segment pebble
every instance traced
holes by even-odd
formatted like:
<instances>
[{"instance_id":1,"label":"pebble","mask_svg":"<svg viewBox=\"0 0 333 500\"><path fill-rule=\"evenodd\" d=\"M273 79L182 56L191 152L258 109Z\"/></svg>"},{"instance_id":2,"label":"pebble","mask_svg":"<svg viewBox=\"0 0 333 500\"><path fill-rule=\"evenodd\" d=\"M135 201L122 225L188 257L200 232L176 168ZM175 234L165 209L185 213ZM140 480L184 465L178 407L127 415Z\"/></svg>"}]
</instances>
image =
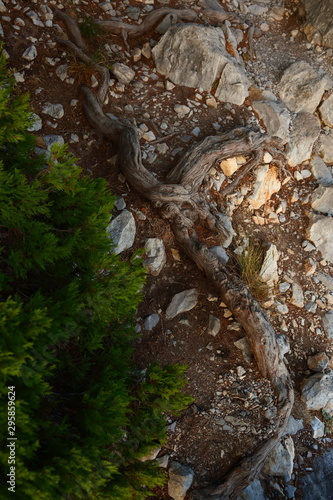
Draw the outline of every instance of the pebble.
<instances>
[{"instance_id":1,"label":"pebble","mask_svg":"<svg viewBox=\"0 0 333 500\"><path fill-rule=\"evenodd\" d=\"M36 45L31 45L26 49L22 55L22 59L23 58L29 61L33 61L37 56L37 50L35 46Z\"/></svg>"}]
</instances>

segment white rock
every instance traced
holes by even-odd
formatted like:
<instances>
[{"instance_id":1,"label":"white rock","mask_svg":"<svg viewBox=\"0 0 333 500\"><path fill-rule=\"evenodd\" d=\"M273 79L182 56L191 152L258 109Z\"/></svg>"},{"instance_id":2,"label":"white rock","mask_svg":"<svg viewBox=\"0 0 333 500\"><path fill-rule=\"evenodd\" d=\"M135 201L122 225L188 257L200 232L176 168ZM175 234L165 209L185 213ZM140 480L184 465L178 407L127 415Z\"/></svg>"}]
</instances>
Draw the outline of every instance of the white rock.
<instances>
[{"instance_id":1,"label":"white rock","mask_svg":"<svg viewBox=\"0 0 333 500\"><path fill-rule=\"evenodd\" d=\"M303 308L304 306L304 297L303 292L301 286L297 283L293 283L292 286L292 296L290 302L292 304L300 308Z\"/></svg>"},{"instance_id":2,"label":"white rock","mask_svg":"<svg viewBox=\"0 0 333 500\"><path fill-rule=\"evenodd\" d=\"M68 67L66 63L65 64L59 65L56 69L56 73L59 78L63 81L68 77L67 73L67 69Z\"/></svg>"},{"instance_id":3,"label":"white rock","mask_svg":"<svg viewBox=\"0 0 333 500\"><path fill-rule=\"evenodd\" d=\"M313 114L303 112L296 115L296 117L292 119L291 128L290 139L286 147L286 155L290 166L296 166L311 157L313 145L318 138L320 133L320 120Z\"/></svg>"},{"instance_id":4,"label":"white rock","mask_svg":"<svg viewBox=\"0 0 333 500\"><path fill-rule=\"evenodd\" d=\"M156 138L155 134L151 131L147 131L149 132L145 132L142 137L144 137L142 138L148 142L150 142L156 139Z\"/></svg>"},{"instance_id":5,"label":"white rock","mask_svg":"<svg viewBox=\"0 0 333 500\"><path fill-rule=\"evenodd\" d=\"M281 103L275 102L271 100L264 101L254 101L252 104L254 110L262 121L267 130L268 134L272 136L276 136L282 139L283 143L287 142L289 136L290 114L287 108Z\"/></svg>"},{"instance_id":6,"label":"white rock","mask_svg":"<svg viewBox=\"0 0 333 500\"><path fill-rule=\"evenodd\" d=\"M279 191L281 187L281 183L279 177L278 169L274 166L263 165L258 168L256 172L256 180L253 194L248 197L248 201L253 209L258 209L263 205L270 199L273 194Z\"/></svg>"},{"instance_id":7,"label":"white rock","mask_svg":"<svg viewBox=\"0 0 333 500\"><path fill-rule=\"evenodd\" d=\"M326 214L333 215L333 187L328 187L320 186L312 193L311 204L312 208L317 211Z\"/></svg>"},{"instance_id":8,"label":"white rock","mask_svg":"<svg viewBox=\"0 0 333 500\"><path fill-rule=\"evenodd\" d=\"M269 286L273 286L278 280L278 261L280 254L277 248L274 244L270 244L270 246L265 255L265 257L259 274L262 280L266 282Z\"/></svg>"},{"instance_id":9,"label":"white rock","mask_svg":"<svg viewBox=\"0 0 333 500\"><path fill-rule=\"evenodd\" d=\"M210 314L209 317L208 325L207 329L207 333L215 337L219 332L220 330L220 322L219 318L218 318L212 314Z\"/></svg>"},{"instance_id":10,"label":"white rock","mask_svg":"<svg viewBox=\"0 0 333 500\"><path fill-rule=\"evenodd\" d=\"M184 500L187 491L190 487L193 481L194 476L194 472L190 467L184 466L177 462L173 461L169 469L168 493L170 497L174 500Z\"/></svg>"},{"instance_id":11,"label":"white rock","mask_svg":"<svg viewBox=\"0 0 333 500\"><path fill-rule=\"evenodd\" d=\"M174 296L171 301L166 311L166 320L172 319L176 316L184 312L188 311L192 309L196 306L198 299L198 293L197 289L193 288L179 293Z\"/></svg>"},{"instance_id":12,"label":"white rock","mask_svg":"<svg viewBox=\"0 0 333 500\"><path fill-rule=\"evenodd\" d=\"M333 310L331 310L325 314L322 319L323 327L326 335L329 340L333 341Z\"/></svg>"},{"instance_id":13,"label":"white rock","mask_svg":"<svg viewBox=\"0 0 333 500\"><path fill-rule=\"evenodd\" d=\"M313 242L316 247L321 253L322 257L329 262L333 263L333 218L325 216L317 215L310 213L309 215L310 223L307 229L306 233L306 237Z\"/></svg>"},{"instance_id":14,"label":"white rock","mask_svg":"<svg viewBox=\"0 0 333 500\"><path fill-rule=\"evenodd\" d=\"M31 45L26 49L22 55L22 59L23 58L29 61L30 61L34 60L37 56L37 50L35 46L36 45Z\"/></svg>"},{"instance_id":15,"label":"white rock","mask_svg":"<svg viewBox=\"0 0 333 500\"><path fill-rule=\"evenodd\" d=\"M120 83L122 83L126 85L130 83L135 77L135 73L131 68L126 65L122 63L116 63L112 64L112 68L111 70L113 74L117 79Z\"/></svg>"},{"instance_id":16,"label":"white rock","mask_svg":"<svg viewBox=\"0 0 333 500\"><path fill-rule=\"evenodd\" d=\"M333 127L333 94L331 94L321 105L319 108L319 111L321 118L325 125L330 126L328 127Z\"/></svg>"},{"instance_id":17,"label":"white rock","mask_svg":"<svg viewBox=\"0 0 333 500\"><path fill-rule=\"evenodd\" d=\"M149 273L156 276L160 273L164 266L166 262L166 254L164 244L162 240L158 238L148 238L145 245L145 253L147 257L144 261L144 265Z\"/></svg>"},{"instance_id":18,"label":"white rock","mask_svg":"<svg viewBox=\"0 0 333 500\"><path fill-rule=\"evenodd\" d=\"M304 380L302 386L302 398L305 402L308 409L313 410L319 410L323 409L328 412L333 412L333 371L328 372L330 373L324 374L318 373Z\"/></svg>"},{"instance_id":19,"label":"white rock","mask_svg":"<svg viewBox=\"0 0 333 500\"><path fill-rule=\"evenodd\" d=\"M136 233L136 225L135 220L131 212L127 210L123 210L120 215L113 219L106 229L114 245L113 251L115 254L119 254L127 249L131 248L134 242Z\"/></svg>"},{"instance_id":20,"label":"white rock","mask_svg":"<svg viewBox=\"0 0 333 500\"><path fill-rule=\"evenodd\" d=\"M281 441L272 451L268 456L264 463L263 471L269 475L274 476L285 477L289 481L291 478L295 453L294 443L292 438L288 436Z\"/></svg>"},{"instance_id":21,"label":"white rock","mask_svg":"<svg viewBox=\"0 0 333 500\"><path fill-rule=\"evenodd\" d=\"M27 130L30 132L38 131L42 129L43 123L42 125L42 120L36 113L32 113L32 115L33 123L29 126Z\"/></svg>"},{"instance_id":22,"label":"white rock","mask_svg":"<svg viewBox=\"0 0 333 500\"><path fill-rule=\"evenodd\" d=\"M153 330L154 327L159 323L160 319L159 315L157 313L153 313L155 314L152 314L147 317L146 318L144 322L144 328L149 331Z\"/></svg>"},{"instance_id":23,"label":"white rock","mask_svg":"<svg viewBox=\"0 0 333 500\"><path fill-rule=\"evenodd\" d=\"M316 155L311 159L310 164L312 172L313 175L319 184L333 184L333 177L329 169L326 164L320 156Z\"/></svg>"},{"instance_id":24,"label":"white rock","mask_svg":"<svg viewBox=\"0 0 333 500\"><path fill-rule=\"evenodd\" d=\"M325 424L320 420L316 417L311 421L311 425L313 432L313 438L315 439L323 437L325 434Z\"/></svg>"},{"instance_id":25,"label":"white rock","mask_svg":"<svg viewBox=\"0 0 333 500\"><path fill-rule=\"evenodd\" d=\"M327 83L326 79L319 76L313 68L305 61L298 61L290 66L284 71L279 84L280 94L281 99L287 106L290 110L296 113L303 112L313 113L316 109L320 102L326 87Z\"/></svg>"},{"instance_id":26,"label":"white rock","mask_svg":"<svg viewBox=\"0 0 333 500\"><path fill-rule=\"evenodd\" d=\"M59 119L63 117L64 115L64 109L62 105L60 104L54 104L48 103L43 107L42 112L45 114L47 114L54 118Z\"/></svg>"},{"instance_id":27,"label":"white rock","mask_svg":"<svg viewBox=\"0 0 333 500\"><path fill-rule=\"evenodd\" d=\"M178 115L182 115L184 116L190 112L190 108L188 106L179 104L177 104L174 106L174 110Z\"/></svg>"}]
</instances>

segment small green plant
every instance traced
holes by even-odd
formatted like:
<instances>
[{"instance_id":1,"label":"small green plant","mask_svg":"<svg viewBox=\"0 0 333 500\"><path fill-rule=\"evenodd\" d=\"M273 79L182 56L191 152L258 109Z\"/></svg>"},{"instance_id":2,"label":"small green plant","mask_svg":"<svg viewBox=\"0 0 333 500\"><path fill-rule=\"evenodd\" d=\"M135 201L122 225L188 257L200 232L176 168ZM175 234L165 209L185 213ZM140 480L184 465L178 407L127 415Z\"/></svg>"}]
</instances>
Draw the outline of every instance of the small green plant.
<instances>
[{"instance_id":1,"label":"small green plant","mask_svg":"<svg viewBox=\"0 0 333 500\"><path fill-rule=\"evenodd\" d=\"M79 22L79 28L83 37L89 42L98 37L102 34L103 31L101 27L94 20L89 17L85 16L81 22Z\"/></svg>"},{"instance_id":2,"label":"small green plant","mask_svg":"<svg viewBox=\"0 0 333 500\"><path fill-rule=\"evenodd\" d=\"M260 242L253 240L249 240L247 244L242 248L241 252L234 254L234 258L236 271L241 280L247 285L256 299L264 301L269 299L270 294L270 287L264 282L260 276L260 272L264 259L265 253L265 249Z\"/></svg>"},{"instance_id":3,"label":"small green plant","mask_svg":"<svg viewBox=\"0 0 333 500\"><path fill-rule=\"evenodd\" d=\"M333 416L324 410L322 410L322 415L325 426L325 433L328 434L333 433Z\"/></svg>"}]
</instances>

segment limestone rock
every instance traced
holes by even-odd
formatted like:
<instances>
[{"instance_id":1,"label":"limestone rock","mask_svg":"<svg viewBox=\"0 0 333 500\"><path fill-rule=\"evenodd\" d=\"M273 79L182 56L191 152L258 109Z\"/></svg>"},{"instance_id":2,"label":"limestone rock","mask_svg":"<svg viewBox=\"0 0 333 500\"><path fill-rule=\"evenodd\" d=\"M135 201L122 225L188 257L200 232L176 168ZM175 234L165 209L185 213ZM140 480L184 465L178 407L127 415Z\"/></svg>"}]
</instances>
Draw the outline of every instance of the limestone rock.
<instances>
[{"instance_id":1,"label":"limestone rock","mask_svg":"<svg viewBox=\"0 0 333 500\"><path fill-rule=\"evenodd\" d=\"M183 500L185 497L187 491L190 487L193 481L194 476L194 472L190 467L184 466L177 462L173 461L169 469L168 494L174 500Z\"/></svg>"},{"instance_id":2,"label":"limestone rock","mask_svg":"<svg viewBox=\"0 0 333 500\"><path fill-rule=\"evenodd\" d=\"M309 357L307 360L307 364L310 370L311 370L318 373L323 373L324 371L327 367L329 362L329 358L325 352L321 352ZM333 334L333 313L332 315L332 336Z\"/></svg>"},{"instance_id":3,"label":"limestone rock","mask_svg":"<svg viewBox=\"0 0 333 500\"><path fill-rule=\"evenodd\" d=\"M241 492L240 500L268 500L264 493L264 492L263 488L259 479L256 479L244 489L242 493Z\"/></svg>"},{"instance_id":4,"label":"limestone rock","mask_svg":"<svg viewBox=\"0 0 333 500\"><path fill-rule=\"evenodd\" d=\"M259 274L262 280L266 282L269 286L273 286L278 280L278 260L280 255L275 245L272 243L266 253L261 269Z\"/></svg>"},{"instance_id":5,"label":"limestone rock","mask_svg":"<svg viewBox=\"0 0 333 500\"><path fill-rule=\"evenodd\" d=\"M193 288L179 293L174 296L171 301L166 311L166 319L169 320L182 313L188 311L192 309L196 306L198 299L198 293L197 289Z\"/></svg>"},{"instance_id":6,"label":"limestone rock","mask_svg":"<svg viewBox=\"0 0 333 500\"><path fill-rule=\"evenodd\" d=\"M112 64L112 72L119 82L124 84L126 85L130 83L134 78L135 77L135 73L131 68L126 65L122 63L116 63Z\"/></svg>"},{"instance_id":7,"label":"limestone rock","mask_svg":"<svg viewBox=\"0 0 333 500\"><path fill-rule=\"evenodd\" d=\"M144 328L149 331L153 330L154 327L159 323L160 319L159 315L157 313L153 313L147 317L146 318L144 322Z\"/></svg>"},{"instance_id":8,"label":"limestone rock","mask_svg":"<svg viewBox=\"0 0 333 500\"><path fill-rule=\"evenodd\" d=\"M308 409L313 410L319 410L324 409L328 412L333 412L333 371L328 372L330 373L324 374L318 373L304 380L302 390L302 398L305 402Z\"/></svg>"},{"instance_id":9,"label":"limestone rock","mask_svg":"<svg viewBox=\"0 0 333 500\"><path fill-rule=\"evenodd\" d=\"M32 123L27 130L30 132L38 131L42 129L43 123L42 125L42 120L36 113L32 113L32 117L33 121Z\"/></svg>"},{"instance_id":10,"label":"limestone rock","mask_svg":"<svg viewBox=\"0 0 333 500\"><path fill-rule=\"evenodd\" d=\"M313 430L313 438L316 439L324 436L325 432L325 426L323 422L316 417L311 421L311 426Z\"/></svg>"},{"instance_id":11,"label":"limestone rock","mask_svg":"<svg viewBox=\"0 0 333 500\"><path fill-rule=\"evenodd\" d=\"M290 301L291 303L292 304L300 308L303 308L304 306L304 299L303 292L301 286L297 283L293 283L292 286L292 296Z\"/></svg>"},{"instance_id":12,"label":"limestone rock","mask_svg":"<svg viewBox=\"0 0 333 500\"><path fill-rule=\"evenodd\" d=\"M210 91L214 83L218 82L215 97L226 102L242 104L248 93L249 83L243 69L238 64L236 60L225 50L225 39L222 29L194 24L179 24L169 28L152 51L157 71L176 84L197 88L201 87L203 90Z\"/></svg>"},{"instance_id":13,"label":"limestone rock","mask_svg":"<svg viewBox=\"0 0 333 500\"><path fill-rule=\"evenodd\" d=\"M146 240L145 248L145 252L147 257L144 261L144 265L147 269L150 274L156 276L160 273L166 262L166 254L164 244L162 240L158 238L150 238Z\"/></svg>"},{"instance_id":14,"label":"limestone rock","mask_svg":"<svg viewBox=\"0 0 333 500\"><path fill-rule=\"evenodd\" d=\"M281 183L278 177L278 170L275 166L263 165L257 169L256 174L256 180L253 194L248 197L248 200L253 209L258 209L263 205L270 199L273 194L279 191L281 187Z\"/></svg>"},{"instance_id":15,"label":"limestone rock","mask_svg":"<svg viewBox=\"0 0 333 500\"><path fill-rule=\"evenodd\" d=\"M317 457L311 465L312 471L301 477L301 496L302 500L320 500L329 499L332 497L333 485L333 449L331 448L321 456Z\"/></svg>"},{"instance_id":16,"label":"limestone rock","mask_svg":"<svg viewBox=\"0 0 333 500\"><path fill-rule=\"evenodd\" d=\"M310 164L312 172L313 175L319 184L333 184L333 177L329 169L326 164L320 156L316 155L311 159Z\"/></svg>"},{"instance_id":17,"label":"limestone rock","mask_svg":"<svg viewBox=\"0 0 333 500\"><path fill-rule=\"evenodd\" d=\"M291 415L289 418L284 434L286 435L291 434L289 435L294 435L305 427L303 425L303 420L299 419L296 419Z\"/></svg>"},{"instance_id":18,"label":"limestone rock","mask_svg":"<svg viewBox=\"0 0 333 500\"><path fill-rule=\"evenodd\" d=\"M333 164L333 130L330 129L329 131L326 131L320 134L318 142L318 152L321 157L322 157L324 162L329 164Z\"/></svg>"},{"instance_id":19,"label":"limestone rock","mask_svg":"<svg viewBox=\"0 0 333 500\"><path fill-rule=\"evenodd\" d=\"M288 481L291 479L291 475L293 470L293 463L295 454L294 443L292 438L288 436L277 445L268 456L264 463L263 470L266 473L272 476L286 477Z\"/></svg>"},{"instance_id":20,"label":"limestone rock","mask_svg":"<svg viewBox=\"0 0 333 500\"><path fill-rule=\"evenodd\" d=\"M311 205L313 209L319 212L326 214L333 215L333 187L326 187L320 186L313 192L312 197L312 201Z\"/></svg>"},{"instance_id":21,"label":"limestone rock","mask_svg":"<svg viewBox=\"0 0 333 500\"><path fill-rule=\"evenodd\" d=\"M229 257L225 250L221 245L217 245L209 248L209 251L213 253L216 258L224 265L228 262L229 258Z\"/></svg>"},{"instance_id":22,"label":"limestone rock","mask_svg":"<svg viewBox=\"0 0 333 500\"><path fill-rule=\"evenodd\" d=\"M207 332L210 335L214 336L214 337L219 333L220 329L220 319L215 316L211 314L210 313L209 318Z\"/></svg>"},{"instance_id":23,"label":"limestone rock","mask_svg":"<svg viewBox=\"0 0 333 500\"><path fill-rule=\"evenodd\" d=\"M328 127L333 127L333 94L331 94L321 105L319 108L319 111L321 118L325 125L330 126ZM332 24L332 36L333 34L333 22Z\"/></svg>"},{"instance_id":24,"label":"limestone rock","mask_svg":"<svg viewBox=\"0 0 333 500\"><path fill-rule=\"evenodd\" d=\"M329 0L303 0L304 5L306 10L306 19L309 24L316 30L321 34L321 43L328 47L333 47L333 3Z\"/></svg>"},{"instance_id":25,"label":"limestone rock","mask_svg":"<svg viewBox=\"0 0 333 500\"><path fill-rule=\"evenodd\" d=\"M282 139L283 143L287 142L289 135L290 114L286 107L281 103L270 100L266 100L264 101L254 101L252 105L254 110L262 121L267 130L268 134L272 136L276 136Z\"/></svg>"},{"instance_id":26,"label":"limestone rock","mask_svg":"<svg viewBox=\"0 0 333 500\"><path fill-rule=\"evenodd\" d=\"M315 142L318 138L320 133L320 121L317 117L309 113L303 112L296 115L296 116L292 121L290 137L290 140L286 147L286 155L290 166L296 166L311 157L312 149Z\"/></svg>"},{"instance_id":27,"label":"limestone rock","mask_svg":"<svg viewBox=\"0 0 333 500\"><path fill-rule=\"evenodd\" d=\"M220 166L225 176L230 176L239 169L241 165L237 163L237 160L234 156L233 158L229 158L220 162Z\"/></svg>"},{"instance_id":28,"label":"limestone rock","mask_svg":"<svg viewBox=\"0 0 333 500\"><path fill-rule=\"evenodd\" d=\"M114 254L118 254L132 247L135 238L136 232L136 227L135 220L131 212L127 210L123 210L118 216L111 221L107 228L107 232L109 233L112 242L115 246L113 250Z\"/></svg>"},{"instance_id":29,"label":"limestone rock","mask_svg":"<svg viewBox=\"0 0 333 500\"><path fill-rule=\"evenodd\" d=\"M22 58L27 60L28 61L33 61L37 56L37 50L35 46L36 45L31 45L26 49L22 55Z\"/></svg>"},{"instance_id":30,"label":"limestone rock","mask_svg":"<svg viewBox=\"0 0 333 500\"><path fill-rule=\"evenodd\" d=\"M44 105L42 111L45 114L47 114L52 117L56 119L59 119L63 117L64 115L64 110L62 105L60 104L54 104L48 103Z\"/></svg>"},{"instance_id":31,"label":"limestone rock","mask_svg":"<svg viewBox=\"0 0 333 500\"><path fill-rule=\"evenodd\" d=\"M306 61L298 61L290 66L284 71L279 84L280 94L281 99L287 106L290 110L296 113L303 112L313 113L316 109L320 102L326 87L327 83L326 79L319 76L313 68Z\"/></svg>"},{"instance_id":32,"label":"limestone rock","mask_svg":"<svg viewBox=\"0 0 333 500\"><path fill-rule=\"evenodd\" d=\"M310 223L307 229L306 234L306 238L312 241L315 246L321 253L322 257L332 263L333 263L333 218L325 216L317 215L310 213L309 217Z\"/></svg>"},{"instance_id":33,"label":"limestone rock","mask_svg":"<svg viewBox=\"0 0 333 500\"><path fill-rule=\"evenodd\" d=\"M322 319L323 326L327 337L332 341L333 341L333 310L331 310L325 314Z\"/></svg>"}]
</instances>

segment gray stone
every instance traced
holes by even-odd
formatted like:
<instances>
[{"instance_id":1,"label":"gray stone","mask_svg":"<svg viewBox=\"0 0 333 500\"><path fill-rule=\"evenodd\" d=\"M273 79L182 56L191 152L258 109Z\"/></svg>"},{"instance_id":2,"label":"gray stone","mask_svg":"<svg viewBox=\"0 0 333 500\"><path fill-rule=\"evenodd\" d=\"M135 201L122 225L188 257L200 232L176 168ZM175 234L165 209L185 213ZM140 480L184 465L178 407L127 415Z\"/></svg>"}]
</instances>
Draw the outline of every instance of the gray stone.
<instances>
[{"instance_id":1,"label":"gray stone","mask_svg":"<svg viewBox=\"0 0 333 500\"><path fill-rule=\"evenodd\" d=\"M236 347L242 351L243 357L246 362L250 364L251 363L253 359L253 355L247 338L245 337L244 337L234 342L235 347Z\"/></svg>"},{"instance_id":2,"label":"gray stone","mask_svg":"<svg viewBox=\"0 0 333 500\"><path fill-rule=\"evenodd\" d=\"M300 419L296 419L291 415L288 420L288 421L284 434L287 435L294 435L301 430L304 429L303 422L304 421Z\"/></svg>"},{"instance_id":3,"label":"gray stone","mask_svg":"<svg viewBox=\"0 0 333 500\"><path fill-rule=\"evenodd\" d=\"M106 229L114 245L113 251L116 255L132 247L135 239L136 231L136 225L135 220L131 212L127 210L123 210L117 217L113 219Z\"/></svg>"},{"instance_id":4,"label":"gray stone","mask_svg":"<svg viewBox=\"0 0 333 500\"><path fill-rule=\"evenodd\" d=\"M166 254L164 244L162 240L158 238L150 238L146 240L145 249L145 253L147 257L144 261L144 265L149 273L156 276L160 273L164 266L166 262Z\"/></svg>"},{"instance_id":5,"label":"gray stone","mask_svg":"<svg viewBox=\"0 0 333 500\"><path fill-rule=\"evenodd\" d=\"M333 3L329 0L303 0L304 5L306 10L306 19L313 29L318 31L321 34L320 41L323 45L333 48Z\"/></svg>"},{"instance_id":6,"label":"gray stone","mask_svg":"<svg viewBox=\"0 0 333 500\"><path fill-rule=\"evenodd\" d=\"M194 472L190 467L184 466L177 462L173 461L169 469L168 494L174 500L182 500L185 498L187 490L189 489L193 481L194 476Z\"/></svg>"},{"instance_id":7,"label":"gray stone","mask_svg":"<svg viewBox=\"0 0 333 500\"><path fill-rule=\"evenodd\" d=\"M316 247L321 253L322 257L332 263L333 263L333 218L326 216L316 215L310 212L309 216L310 222L306 232L306 237L313 242Z\"/></svg>"},{"instance_id":8,"label":"gray stone","mask_svg":"<svg viewBox=\"0 0 333 500\"><path fill-rule=\"evenodd\" d=\"M217 246L210 247L209 250L223 265L227 264L229 257L225 250L221 245L217 245Z\"/></svg>"},{"instance_id":9,"label":"gray stone","mask_svg":"<svg viewBox=\"0 0 333 500\"><path fill-rule=\"evenodd\" d=\"M188 311L192 309L196 306L198 299L198 293L197 289L193 288L179 293L174 296L171 301L166 311L166 319L169 320L182 313Z\"/></svg>"},{"instance_id":10,"label":"gray stone","mask_svg":"<svg viewBox=\"0 0 333 500\"><path fill-rule=\"evenodd\" d=\"M292 304L300 308L303 308L304 306L304 299L303 292L301 286L297 283L293 283L292 286L292 296L290 301L291 303Z\"/></svg>"},{"instance_id":11,"label":"gray stone","mask_svg":"<svg viewBox=\"0 0 333 500\"><path fill-rule=\"evenodd\" d=\"M47 103L47 104L43 106L42 112L45 114L47 114L52 117L56 119L59 119L63 117L64 115L64 110L62 105L60 104L55 104Z\"/></svg>"},{"instance_id":12,"label":"gray stone","mask_svg":"<svg viewBox=\"0 0 333 500\"><path fill-rule=\"evenodd\" d=\"M294 444L293 439L289 436L287 436L276 446L268 456L264 463L263 471L269 475L274 476L284 477L290 480L293 469L293 464L295 453Z\"/></svg>"},{"instance_id":13,"label":"gray stone","mask_svg":"<svg viewBox=\"0 0 333 500\"><path fill-rule=\"evenodd\" d=\"M302 491L301 496L302 500L327 500L332 499L333 485L333 449L328 449L323 455L316 458L311 465L313 470L300 478L300 482Z\"/></svg>"},{"instance_id":14,"label":"gray stone","mask_svg":"<svg viewBox=\"0 0 333 500\"><path fill-rule=\"evenodd\" d=\"M270 244L269 248L266 252L262 266L260 270L259 275L264 282L266 282L269 286L273 286L278 280L278 260L280 255L277 248L274 244Z\"/></svg>"},{"instance_id":15,"label":"gray stone","mask_svg":"<svg viewBox=\"0 0 333 500\"><path fill-rule=\"evenodd\" d=\"M333 94L331 94L321 105L319 108L319 111L321 118L325 125L330 126L328 127L333 127Z\"/></svg>"},{"instance_id":16,"label":"gray stone","mask_svg":"<svg viewBox=\"0 0 333 500\"><path fill-rule=\"evenodd\" d=\"M248 486L244 489L240 496L240 500L268 500L264 493L264 491L259 479L256 479Z\"/></svg>"},{"instance_id":17,"label":"gray stone","mask_svg":"<svg viewBox=\"0 0 333 500\"><path fill-rule=\"evenodd\" d=\"M144 328L149 331L153 330L154 327L159 323L160 319L159 315L157 313L153 313L147 317L146 318L144 322Z\"/></svg>"},{"instance_id":18,"label":"gray stone","mask_svg":"<svg viewBox=\"0 0 333 500\"><path fill-rule=\"evenodd\" d=\"M23 58L29 61L30 61L34 60L37 56L37 50L35 46L36 45L31 45L26 49L22 55L22 59Z\"/></svg>"},{"instance_id":19,"label":"gray stone","mask_svg":"<svg viewBox=\"0 0 333 500\"><path fill-rule=\"evenodd\" d=\"M287 106L290 110L296 113L303 112L313 113L319 104L324 93L327 82L325 78L319 76L313 68L306 61L298 61L290 66L284 71L279 84L280 94L281 99Z\"/></svg>"},{"instance_id":20,"label":"gray stone","mask_svg":"<svg viewBox=\"0 0 333 500\"><path fill-rule=\"evenodd\" d=\"M267 130L268 134L273 137L276 136L282 139L283 143L287 142L289 135L290 114L286 107L281 103L270 100L266 100L264 101L254 101L252 104L254 110L262 121Z\"/></svg>"},{"instance_id":21,"label":"gray stone","mask_svg":"<svg viewBox=\"0 0 333 500\"><path fill-rule=\"evenodd\" d=\"M122 63L116 63L112 64L112 72L119 82L124 84L126 85L130 83L134 78L135 77L135 73L131 68L126 65Z\"/></svg>"},{"instance_id":22,"label":"gray stone","mask_svg":"<svg viewBox=\"0 0 333 500\"><path fill-rule=\"evenodd\" d=\"M323 373L324 371L327 367L329 362L329 358L325 352L321 352L309 357L307 360L307 364L310 370L311 370L318 373ZM333 333L333 322L332 324L332 335ZM333 320L333 315L332 317L332 322Z\"/></svg>"},{"instance_id":23,"label":"gray stone","mask_svg":"<svg viewBox=\"0 0 333 500\"><path fill-rule=\"evenodd\" d=\"M331 310L325 314L322 319L323 327L326 335L329 340L333 341L333 310Z\"/></svg>"},{"instance_id":24,"label":"gray stone","mask_svg":"<svg viewBox=\"0 0 333 500\"><path fill-rule=\"evenodd\" d=\"M311 159L310 164L313 175L319 184L333 184L333 177L329 169L326 164L320 156L316 155Z\"/></svg>"},{"instance_id":25,"label":"gray stone","mask_svg":"<svg viewBox=\"0 0 333 500\"><path fill-rule=\"evenodd\" d=\"M215 336L219 333L220 329L220 322L219 318L218 318L212 314L210 314L208 323L207 332L210 335Z\"/></svg>"},{"instance_id":26,"label":"gray stone","mask_svg":"<svg viewBox=\"0 0 333 500\"><path fill-rule=\"evenodd\" d=\"M291 500L295 498L295 493L297 490L297 488L289 484L287 485L286 485L285 489L288 500Z\"/></svg>"},{"instance_id":27,"label":"gray stone","mask_svg":"<svg viewBox=\"0 0 333 500\"><path fill-rule=\"evenodd\" d=\"M308 409L313 410L319 410L324 409L328 412L333 412L333 371L328 372L330 373L324 374L318 373L308 378L303 381L302 394L302 398L305 402Z\"/></svg>"},{"instance_id":28,"label":"gray stone","mask_svg":"<svg viewBox=\"0 0 333 500\"><path fill-rule=\"evenodd\" d=\"M67 71L68 67L67 64L61 64L63 65L59 65L56 69L56 73L58 77L59 77L61 81L64 81L68 76Z\"/></svg>"},{"instance_id":29,"label":"gray stone","mask_svg":"<svg viewBox=\"0 0 333 500\"><path fill-rule=\"evenodd\" d=\"M313 432L313 438L316 439L324 436L325 432L325 424L320 420L316 417L310 422Z\"/></svg>"},{"instance_id":30,"label":"gray stone","mask_svg":"<svg viewBox=\"0 0 333 500\"><path fill-rule=\"evenodd\" d=\"M171 455L166 454L156 459L156 461L159 467L163 468L167 468L170 456Z\"/></svg>"},{"instance_id":31,"label":"gray stone","mask_svg":"<svg viewBox=\"0 0 333 500\"><path fill-rule=\"evenodd\" d=\"M296 166L311 157L313 145L318 138L320 133L320 120L312 114L303 112L298 114L292 119L291 124L290 140L286 147L286 155L290 166Z\"/></svg>"},{"instance_id":32,"label":"gray stone","mask_svg":"<svg viewBox=\"0 0 333 500\"><path fill-rule=\"evenodd\" d=\"M219 82L214 96L221 100L241 105L248 94L249 83L243 69L231 55L225 49L225 39L222 29L194 24L179 24L170 28L163 36L159 42L152 50L153 57L155 61L157 71L176 84L197 88L201 87L203 90L210 91L214 83Z\"/></svg>"},{"instance_id":33,"label":"gray stone","mask_svg":"<svg viewBox=\"0 0 333 500\"><path fill-rule=\"evenodd\" d=\"M117 197L117 198L115 202L115 206L117 210L124 210L126 207L126 203L123 197Z\"/></svg>"},{"instance_id":34,"label":"gray stone","mask_svg":"<svg viewBox=\"0 0 333 500\"><path fill-rule=\"evenodd\" d=\"M327 289L333 292L333 277L327 274L320 271L317 273L317 277L321 283L325 285Z\"/></svg>"},{"instance_id":35,"label":"gray stone","mask_svg":"<svg viewBox=\"0 0 333 500\"><path fill-rule=\"evenodd\" d=\"M234 231L230 218L226 215L219 212L215 215L219 220L221 230L223 227L223 235L221 235L221 240L224 236L224 241L222 241L222 244L224 248L228 248L230 245L232 241L235 232Z\"/></svg>"},{"instance_id":36,"label":"gray stone","mask_svg":"<svg viewBox=\"0 0 333 500\"><path fill-rule=\"evenodd\" d=\"M33 121L31 125L29 126L27 130L30 132L33 132L41 130L43 125L42 123L42 119L35 113L32 113L32 117Z\"/></svg>"},{"instance_id":37,"label":"gray stone","mask_svg":"<svg viewBox=\"0 0 333 500\"><path fill-rule=\"evenodd\" d=\"M333 215L333 187L328 187L320 186L312 193L311 204L312 208L317 211L329 215Z\"/></svg>"},{"instance_id":38,"label":"gray stone","mask_svg":"<svg viewBox=\"0 0 333 500\"><path fill-rule=\"evenodd\" d=\"M322 157L324 162L329 164L333 164L333 130L329 130L324 132L320 134L317 147L319 155Z\"/></svg>"},{"instance_id":39,"label":"gray stone","mask_svg":"<svg viewBox=\"0 0 333 500\"><path fill-rule=\"evenodd\" d=\"M51 147L55 144L64 145L65 143L64 139L62 136L58 135L47 135L43 136L44 141L47 148L50 152Z\"/></svg>"}]
</instances>

